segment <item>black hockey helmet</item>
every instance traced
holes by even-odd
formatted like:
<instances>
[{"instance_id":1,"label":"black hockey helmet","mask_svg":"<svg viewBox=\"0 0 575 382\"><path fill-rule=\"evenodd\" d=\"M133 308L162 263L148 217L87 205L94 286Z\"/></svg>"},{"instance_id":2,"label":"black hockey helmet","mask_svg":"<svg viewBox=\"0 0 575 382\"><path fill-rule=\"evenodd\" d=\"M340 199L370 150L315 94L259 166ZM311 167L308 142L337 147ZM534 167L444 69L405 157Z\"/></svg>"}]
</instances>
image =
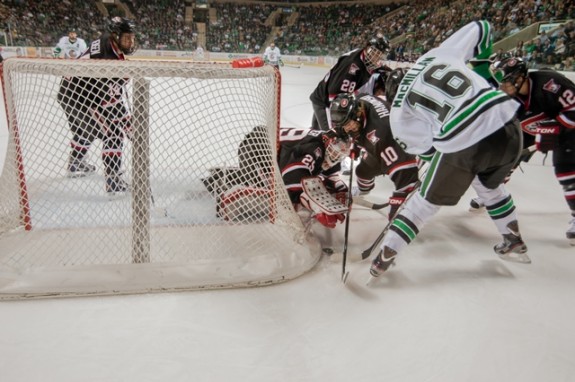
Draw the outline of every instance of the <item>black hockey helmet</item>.
<instances>
[{"instance_id":1,"label":"black hockey helmet","mask_svg":"<svg viewBox=\"0 0 575 382\"><path fill-rule=\"evenodd\" d=\"M508 57L494 63L491 68L493 72L494 77L500 84L504 82L510 82L514 84L519 76L526 77L528 72L527 67L525 63L521 58L515 57Z\"/></svg>"},{"instance_id":2,"label":"black hockey helmet","mask_svg":"<svg viewBox=\"0 0 575 382\"><path fill-rule=\"evenodd\" d=\"M371 38L367 43L364 49L364 59L368 70L373 71L381 65L381 61L385 59L386 52L390 51L390 44L386 37L382 34L378 33L375 37Z\"/></svg>"},{"instance_id":3,"label":"black hockey helmet","mask_svg":"<svg viewBox=\"0 0 575 382\"><path fill-rule=\"evenodd\" d=\"M341 93L331 102L330 107L330 116L333 126L337 128L340 128L344 125L351 119L355 116L357 107L357 102L355 98L352 94L345 93Z\"/></svg>"},{"instance_id":4,"label":"black hockey helmet","mask_svg":"<svg viewBox=\"0 0 575 382\"><path fill-rule=\"evenodd\" d=\"M403 78L409 69L406 68L398 68L391 71L386 80L385 87L385 94L387 101L391 103L395 97L400 84Z\"/></svg>"},{"instance_id":5,"label":"black hockey helmet","mask_svg":"<svg viewBox=\"0 0 575 382\"><path fill-rule=\"evenodd\" d=\"M361 116L359 112L359 104L354 95L346 93L341 93L330 103L330 116L333 127L339 136L346 137L348 134L344 131L343 126L347 124L351 119L361 123Z\"/></svg>"},{"instance_id":6,"label":"black hockey helmet","mask_svg":"<svg viewBox=\"0 0 575 382\"><path fill-rule=\"evenodd\" d=\"M385 65L377 69L373 75L375 79L373 89L374 96L378 91L385 92L385 84L387 79L389 75L393 70L389 66Z\"/></svg>"},{"instance_id":7,"label":"black hockey helmet","mask_svg":"<svg viewBox=\"0 0 575 382\"><path fill-rule=\"evenodd\" d=\"M136 49L136 44L135 42L129 46L121 46L120 41L122 35L127 33L134 34L136 33L136 25L134 21L130 19L116 16L112 18L108 26L108 30L115 41L124 54L133 54Z\"/></svg>"},{"instance_id":8,"label":"black hockey helmet","mask_svg":"<svg viewBox=\"0 0 575 382\"><path fill-rule=\"evenodd\" d=\"M370 46L375 48L384 53L390 50L390 44L388 40L382 33L378 33L377 35L373 37L368 41L367 46Z\"/></svg>"}]
</instances>

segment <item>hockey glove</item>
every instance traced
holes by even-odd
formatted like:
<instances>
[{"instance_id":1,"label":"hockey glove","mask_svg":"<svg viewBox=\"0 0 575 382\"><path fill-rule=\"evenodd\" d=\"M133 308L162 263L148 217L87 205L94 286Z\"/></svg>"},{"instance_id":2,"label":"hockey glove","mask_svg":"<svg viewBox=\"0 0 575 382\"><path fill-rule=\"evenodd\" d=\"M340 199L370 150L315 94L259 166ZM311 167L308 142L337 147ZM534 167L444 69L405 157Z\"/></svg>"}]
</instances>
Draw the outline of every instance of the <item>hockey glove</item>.
<instances>
[{"instance_id":1,"label":"hockey glove","mask_svg":"<svg viewBox=\"0 0 575 382\"><path fill-rule=\"evenodd\" d=\"M554 149L558 141L558 136L560 132L560 125L555 121L543 121L537 125L536 130L536 136L535 140L536 148L539 152L546 153Z\"/></svg>"},{"instance_id":2,"label":"hockey glove","mask_svg":"<svg viewBox=\"0 0 575 382\"><path fill-rule=\"evenodd\" d=\"M407 196L407 193L401 192L394 192L393 195L389 199L390 211L389 209L388 219L391 221L396 215L401 205L404 203Z\"/></svg>"},{"instance_id":3,"label":"hockey glove","mask_svg":"<svg viewBox=\"0 0 575 382\"><path fill-rule=\"evenodd\" d=\"M316 220L326 227L331 228L335 228L337 223L343 223L345 220L345 214L337 214L331 215L323 213L319 213L315 215Z\"/></svg>"},{"instance_id":4,"label":"hockey glove","mask_svg":"<svg viewBox=\"0 0 575 382\"><path fill-rule=\"evenodd\" d=\"M282 66L283 68L284 64L283 61L281 59L277 62L279 62L279 66Z\"/></svg>"}]
</instances>

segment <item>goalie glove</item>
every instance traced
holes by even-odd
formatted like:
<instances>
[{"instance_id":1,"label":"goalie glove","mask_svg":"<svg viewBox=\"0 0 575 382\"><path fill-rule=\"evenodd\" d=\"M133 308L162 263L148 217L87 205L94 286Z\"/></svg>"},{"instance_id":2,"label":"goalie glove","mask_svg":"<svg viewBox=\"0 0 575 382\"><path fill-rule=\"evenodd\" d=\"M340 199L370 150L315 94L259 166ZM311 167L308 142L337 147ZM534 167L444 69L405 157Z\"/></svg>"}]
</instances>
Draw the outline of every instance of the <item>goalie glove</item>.
<instances>
[{"instance_id":1,"label":"goalie glove","mask_svg":"<svg viewBox=\"0 0 575 382\"><path fill-rule=\"evenodd\" d=\"M545 153L554 149L558 142L558 136L560 132L560 127L559 123L553 120L543 121L537 124L535 131L536 134L535 141L537 151Z\"/></svg>"}]
</instances>

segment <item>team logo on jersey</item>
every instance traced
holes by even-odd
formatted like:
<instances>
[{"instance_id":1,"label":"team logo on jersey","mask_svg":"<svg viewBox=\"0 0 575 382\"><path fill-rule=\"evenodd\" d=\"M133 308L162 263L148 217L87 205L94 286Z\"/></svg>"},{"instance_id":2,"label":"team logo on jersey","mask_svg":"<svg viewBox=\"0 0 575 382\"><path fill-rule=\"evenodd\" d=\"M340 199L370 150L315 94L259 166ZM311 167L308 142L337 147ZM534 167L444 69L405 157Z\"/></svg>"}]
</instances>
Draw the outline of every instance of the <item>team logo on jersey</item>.
<instances>
[{"instance_id":1,"label":"team logo on jersey","mask_svg":"<svg viewBox=\"0 0 575 382\"><path fill-rule=\"evenodd\" d=\"M355 75L358 70L359 72L359 68L356 64L352 64L349 69L348 73L354 75Z\"/></svg>"},{"instance_id":2,"label":"team logo on jersey","mask_svg":"<svg viewBox=\"0 0 575 382\"><path fill-rule=\"evenodd\" d=\"M376 145L376 144L380 139L376 136L376 132L375 130L366 134L366 138L373 144Z\"/></svg>"},{"instance_id":3,"label":"team logo on jersey","mask_svg":"<svg viewBox=\"0 0 575 382\"><path fill-rule=\"evenodd\" d=\"M343 98L340 102L340 107L342 108L346 108L348 105L348 100L347 98Z\"/></svg>"},{"instance_id":4,"label":"team logo on jersey","mask_svg":"<svg viewBox=\"0 0 575 382\"><path fill-rule=\"evenodd\" d=\"M560 90L561 86L561 85L555 83L554 80L555 79L551 79L543 86L543 90L550 91L548 92L556 93Z\"/></svg>"},{"instance_id":5,"label":"team logo on jersey","mask_svg":"<svg viewBox=\"0 0 575 382\"><path fill-rule=\"evenodd\" d=\"M320 158L322 155L322 151L320 147L319 147L314 150L314 155L316 158Z\"/></svg>"}]
</instances>

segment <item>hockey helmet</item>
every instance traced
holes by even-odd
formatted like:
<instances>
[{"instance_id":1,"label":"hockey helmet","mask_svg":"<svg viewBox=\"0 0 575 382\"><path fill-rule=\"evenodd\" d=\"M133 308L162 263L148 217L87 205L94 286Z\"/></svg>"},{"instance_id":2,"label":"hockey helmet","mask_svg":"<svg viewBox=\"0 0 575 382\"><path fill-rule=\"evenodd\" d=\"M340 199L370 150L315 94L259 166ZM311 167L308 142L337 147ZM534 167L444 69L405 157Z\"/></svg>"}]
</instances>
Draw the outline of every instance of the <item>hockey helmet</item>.
<instances>
[{"instance_id":1,"label":"hockey helmet","mask_svg":"<svg viewBox=\"0 0 575 382\"><path fill-rule=\"evenodd\" d=\"M359 104L354 95L346 93L341 93L330 103L330 116L333 127L334 126L335 130L339 136L344 137L349 134L344 130L344 127L351 119L361 123L361 117L359 111Z\"/></svg>"},{"instance_id":2,"label":"hockey helmet","mask_svg":"<svg viewBox=\"0 0 575 382\"><path fill-rule=\"evenodd\" d=\"M405 68L397 68L390 72L386 80L385 87L385 94L387 101L391 103L395 97L400 84L403 78L409 69Z\"/></svg>"},{"instance_id":3,"label":"hockey helmet","mask_svg":"<svg viewBox=\"0 0 575 382\"><path fill-rule=\"evenodd\" d=\"M136 26L134 21L126 18L120 17L113 17L108 27L109 31L116 43L123 53L129 55L134 53L136 49L136 45L135 38L130 44L122 43L122 34L136 34Z\"/></svg>"},{"instance_id":4,"label":"hockey helmet","mask_svg":"<svg viewBox=\"0 0 575 382\"><path fill-rule=\"evenodd\" d=\"M526 77L528 72L527 67L523 59L516 57L509 57L494 63L491 69L495 78L500 84L504 82L510 82L514 84L519 76Z\"/></svg>"},{"instance_id":5,"label":"hockey helmet","mask_svg":"<svg viewBox=\"0 0 575 382\"><path fill-rule=\"evenodd\" d=\"M364 49L364 61L368 70L373 71L377 68L381 66L386 54L390 49L390 45L389 41L385 38L383 34L379 33L377 35L369 40Z\"/></svg>"},{"instance_id":6,"label":"hockey helmet","mask_svg":"<svg viewBox=\"0 0 575 382\"><path fill-rule=\"evenodd\" d=\"M375 79L373 87L373 94L375 95L379 92L384 93L385 91L385 85L387 78L391 72L392 70L389 66L385 65L377 69L373 75Z\"/></svg>"},{"instance_id":7,"label":"hockey helmet","mask_svg":"<svg viewBox=\"0 0 575 382\"><path fill-rule=\"evenodd\" d=\"M350 155L351 145L351 141L347 135L343 137L336 130L330 130L325 132L323 136L325 147L325 151L324 160L322 164L322 169L326 171L343 161L343 159Z\"/></svg>"}]
</instances>

